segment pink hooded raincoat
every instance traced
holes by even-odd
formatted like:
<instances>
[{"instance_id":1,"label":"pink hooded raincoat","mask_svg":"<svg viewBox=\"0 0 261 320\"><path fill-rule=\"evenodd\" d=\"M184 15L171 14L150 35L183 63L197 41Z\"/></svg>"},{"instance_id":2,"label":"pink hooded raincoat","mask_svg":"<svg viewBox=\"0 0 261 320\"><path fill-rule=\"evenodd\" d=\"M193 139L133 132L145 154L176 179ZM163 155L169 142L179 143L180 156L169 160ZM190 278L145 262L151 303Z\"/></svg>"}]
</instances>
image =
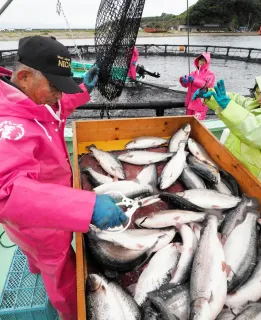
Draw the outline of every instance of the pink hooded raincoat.
<instances>
[{"instance_id":1,"label":"pink hooded raincoat","mask_svg":"<svg viewBox=\"0 0 261 320\"><path fill-rule=\"evenodd\" d=\"M12 241L17 244L26 255L28 260L30 271L34 273L41 273L51 302L63 319L77 320L77 314L75 255L71 246L72 232L87 232L94 208L96 197L93 192L72 189L72 174L69 157L64 139L64 130L67 117L79 106L90 100L89 95L84 85L80 86L85 92L71 95L63 94L61 101L55 106L37 105L18 89L4 81L0 81L0 152L1 156L0 177L0 221ZM4 72L2 67L0 74L10 75L9 71Z\"/></svg>"},{"instance_id":2,"label":"pink hooded raincoat","mask_svg":"<svg viewBox=\"0 0 261 320\"><path fill-rule=\"evenodd\" d=\"M188 88L188 91L185 102L185 106L187 109L187 115L197 115L202 121L205 117L208 109L202 102L201 98L192 101L192 97L197 89L202 88L206 85L209 88L213 87L215 82L215 76L213 72L209 70L211 58L210 57L210 53L203 53L194 60L194 65L197 69L189 74L194 77L194 81L192 83L188 82L183 84L182 77L180 78L180 82L183 87ZM198 64L199 59L203 55L206 60L208 62L199 69Z\"/></svg>"},{"instance_id":3,"label":"pink hooded raincoat","mask_svg":"<svg viewBox=\"0 0 261 320\"><path fill-rule=\"evenodd\" d=\"M139 55L138 49L137 49L135 45L134 48L132 57L129 70L128 73L128 77L134 80L136 80L136 65L135 65L132 63L137 63Z\"/></svg>"}]
</instances>

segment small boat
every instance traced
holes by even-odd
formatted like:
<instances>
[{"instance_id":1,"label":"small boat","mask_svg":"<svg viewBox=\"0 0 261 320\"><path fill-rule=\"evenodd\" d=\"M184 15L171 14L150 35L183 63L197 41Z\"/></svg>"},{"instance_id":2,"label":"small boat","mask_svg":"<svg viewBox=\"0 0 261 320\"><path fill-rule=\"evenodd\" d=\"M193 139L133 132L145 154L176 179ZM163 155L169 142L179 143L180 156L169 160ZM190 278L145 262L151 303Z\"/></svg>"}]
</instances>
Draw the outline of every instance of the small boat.
<instances>
[{"instance_id":1,"label":"small boat","mask_svg":"<svg viewBox=\"0 0 261 320\"><path fill-rule=\"evenodd\" d=\"M163 28L154 28L148 27L144 29L145 32L150 33L164 33L168 32L168 30Z\"/></svg>"},{"instance_id":2,"label":"small boat","mask_svg":"<svg viewBox=\"0 0 261 320\"><path fill-rule=\"evenodd\" d=\"M71 68L71 69L73 73L73 77L77 83L82 82L82 80L86 71L90 70L93 66L93 64L87 63L83 63L75 61L72 61ZM126 70L124 67L113 67L112 71L112 75L113 79L119 80L123 78ZM126 86L132 86L137 84L132 80L132 79L127 76L126 80L125 81ZM141 77L137 72L136 79L136 80L140 81Z\"/></svg>"}]
</instances>

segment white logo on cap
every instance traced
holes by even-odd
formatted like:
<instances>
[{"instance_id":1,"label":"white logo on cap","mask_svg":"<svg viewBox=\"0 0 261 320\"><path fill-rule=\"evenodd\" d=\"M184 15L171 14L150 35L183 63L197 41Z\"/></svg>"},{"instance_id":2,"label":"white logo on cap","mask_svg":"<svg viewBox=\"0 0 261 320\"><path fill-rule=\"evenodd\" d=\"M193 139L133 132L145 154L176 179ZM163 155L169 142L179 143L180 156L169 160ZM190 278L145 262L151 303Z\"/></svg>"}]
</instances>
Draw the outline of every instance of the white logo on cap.
<instances>
[{"instance_id":1,"label":"white logo on cap","mask_svg":"<svg viewBox=\"0 0 261 320\"><path fill-rule=\"evenodd\" d=\"M4 121L0 123L0 140L6 139L11 140L17 140L21 139L24 135L25 131L23 125L21 124L16 124L10 121Z\"/></svg>"}]
</instances>

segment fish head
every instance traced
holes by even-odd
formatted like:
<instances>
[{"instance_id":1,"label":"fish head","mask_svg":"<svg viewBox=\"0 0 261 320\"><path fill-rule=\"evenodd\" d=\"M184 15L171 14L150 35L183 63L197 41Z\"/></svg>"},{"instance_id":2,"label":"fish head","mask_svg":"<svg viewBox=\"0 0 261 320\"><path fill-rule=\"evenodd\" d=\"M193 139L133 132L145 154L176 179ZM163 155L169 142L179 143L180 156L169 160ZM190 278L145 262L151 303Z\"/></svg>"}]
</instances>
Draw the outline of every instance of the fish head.
<instances>
[{"instance_id":1,"label":"fish head","mask_svg":"<svg viewBox=\"0 0 261 320\"><path fill-rule=\"evenodd\" d=\"M135 223L138 227L143 228L141 227L146 227L144 224L145 222L148 218L148 216L144 216L144 217L139 218L135 220Z\"/></svg>"},{"instance_id":2,"label":"fish head","mask_svg":"<svg viewBox=\"0 0 261 320\"><path fill-rule=\"evenodd\" d=\"M211 310L209 304L207 300L203 298L198 298L192 303L191 308L189 320L196 320L207 319L211 319Z\"/></svg>"},{"instance_id":3,"label":"fish head","mask_svg":"<svg viewBox=\"0 0 261 320\"><path fill-rule=\"evenodd\" d=\"M259 219L260 221L260 212L257 210L250 210L248 211L246 216L248 216L257 221L258 224L260 224Z\"/></svg>"},{"instance_id":4,"label":"fish head","mask_svg":"<svg viewBox=\"0 0 261 320\"><path fill-rule=\"evenodd\" d=\"M183 126L183 128L184 132L189 133L190 133L191 129L191 125L189 124L187 124Z\"/></svg>"},{"instance_id":5,"label":"fish head","mask_svg":"<svg viewBox=\"0 0 261 320\"><path fill-rule=\"evenodd\" d=\"M82 172L86 172L87 173L91 170L93 169L89 166L86 166L82 168Z\"/></svg>"},{"instance_id":6,"label":"fish head","mask_svg":"<svg viewBox=\"0 0 261 320\"><path fill-rule=\"evenodd\" d=\"M90 145L85 147L88 151L93 151L91 150L97 149L95 145L93 144Z\"/></svg>"},{"instance_id":7,"label":"fish head","mask_svg":"<svg viewBox=\"0 0 261 320\"><path fill-rule=\"evenodd\" d=\"M96 292L100 290L105 290L105 288L103 284L103 281L98 275L94 274L90 274L87 281L87 287L90 292Z\"/></svg>"}]
</instances>

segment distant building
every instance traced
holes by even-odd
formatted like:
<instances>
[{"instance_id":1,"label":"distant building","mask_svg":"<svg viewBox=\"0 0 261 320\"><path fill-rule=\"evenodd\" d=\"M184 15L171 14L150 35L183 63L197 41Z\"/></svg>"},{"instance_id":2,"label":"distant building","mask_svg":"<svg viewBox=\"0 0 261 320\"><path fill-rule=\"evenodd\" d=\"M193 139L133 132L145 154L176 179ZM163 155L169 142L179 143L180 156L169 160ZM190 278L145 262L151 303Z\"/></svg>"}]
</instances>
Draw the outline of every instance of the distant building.
<instances>
[{"instance_id":1,"label":"distant building","mask_svg":"<svg viewBox=\"0 0 261 320\"><path fill-rule=\"evenodd\" d=\"M195 25L191 25L190 27L189 25L189 32L200 32L200 26L198 25L199 26ZM188 31L188 26L186 25L179 25L178 27L178 31Z\"/></svg>"},{"instance_id":2,"label":"distant building","mask_svg":"<svg viewBox=\"0 0 261 320\"><path fill-rule=\"evenodd\" d=\"M210 23L208 24L204 24L204 27L209 28L219 28L220 26L220 24Z\"/></svg>"},{"instance_id":3,"label":"distant building","mask_svg":"<svg viewBox=\"0 0 261 320\"><path fill-rule=\"evenodd\" d=\"M193 25L189 26L189 31L192 32L222 32L226 31L226 28L220 26L220 24L210 23L209 24L199 25ZM188 31L188 26L186 25L179 25L178 27L178 31Z\"/></svg>"}]
</instances>

